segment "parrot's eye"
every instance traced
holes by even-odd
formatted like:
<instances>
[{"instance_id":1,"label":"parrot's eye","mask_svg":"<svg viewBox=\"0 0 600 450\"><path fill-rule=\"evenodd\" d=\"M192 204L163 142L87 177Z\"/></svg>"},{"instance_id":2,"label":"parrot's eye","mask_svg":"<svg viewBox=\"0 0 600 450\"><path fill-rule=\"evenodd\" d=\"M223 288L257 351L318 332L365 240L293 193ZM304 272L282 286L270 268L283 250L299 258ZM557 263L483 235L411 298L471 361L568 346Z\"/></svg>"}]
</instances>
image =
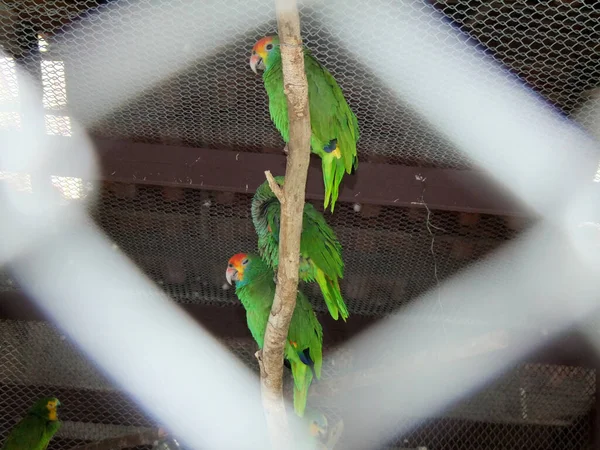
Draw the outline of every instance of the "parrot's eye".
<instances>
[{"instance_id":1,"label":"parrot's eye","mask_svg":"<svg viewBox=\"0 0 600 450\"><path fill-rule=\"evenodd\" d=\"M267 44L265 48L266 48L267 51L270 51L273 47L273 45L271 44Z\"/></svg>"},{"instance_id":2,"label":"parrot's eye","mask_svg":"<svg viewBox=\"0 0 600 450\"><path fill-rule=\"evenodd\" d=\"M252 55L256 55L256 51L254 49L252 52Z\"/></svg>"},{"instance_id":3,"label":"parrot's eye","mask_svg":"<svg viewBox=\"0 0 600 450\"><path fill-rule=\"evenodd\" d=\"M231 268L233 268L233 264L232 263L228 263L228 267Z\"/></svg>"}]
</instances>

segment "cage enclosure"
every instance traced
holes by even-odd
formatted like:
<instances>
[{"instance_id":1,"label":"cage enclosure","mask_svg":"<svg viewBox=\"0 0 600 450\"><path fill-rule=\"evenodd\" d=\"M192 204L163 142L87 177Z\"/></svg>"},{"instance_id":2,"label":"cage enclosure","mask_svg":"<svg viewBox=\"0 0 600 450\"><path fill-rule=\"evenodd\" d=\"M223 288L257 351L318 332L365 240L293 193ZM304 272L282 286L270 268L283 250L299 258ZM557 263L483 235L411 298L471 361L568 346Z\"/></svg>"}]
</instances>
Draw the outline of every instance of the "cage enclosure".
<instances>
[{"instance_id":1,"label":"cage enclosure","mask_svg":"<svg viewBox=\"0 0 600 450\"><path fill-rule=\"evenodd\" d=\"M72 173L53 173L47 179L0 167L1 183L26 195L36 191L36 183L50 183L67 204L95 196L88 213L112 241L114 251L125 254L163 291L256 372L255 344L246 326L245 313L223 275L228 258L235 253L256 249L256 235L250 216L251 197L269 168L276 176L284 173L283 141L270 120L264 84L248 68L249 53L257 38L276 31L274 6L268 2L207 2L202 16L195 8L185 16L186 1L46 1L25 0L0 3L0 133L46 133L59 143L72 138L74 121L82 125L92 138L101 165L98 179L84 179ZM401 62L408 51L400 47L392 54L378 48L378 37L360 26L360 15L371 14L384 28L401 27L405 18L388 13L394 2L380 0L342 7L337 1L299 5L304 43L337 80L360 123L359 171L345 177L335 214L325 214L341 241L346 271L341 287L351 316L347 323L331 321L316 285L304 286L324 329L324 374L321 383L382 365L390 358L408 358L412 355L389 355L384 346L373 350L370 361L355 361L351 351L329 358L333 350L381 319L394 315L418 333L443 336L444 329L459 330L468 342L490 329L458 304L444 301L443 281L467 268L486 264L486 257L529 230L537 221L520 203L488 179L467 156L373 71L366 58L357 58L343 34L328 19L339 12L346 29L354 30L356 39L370 43L378 58ZM564 336L543 351L518 364L469 397L432 417L398 416L397 435L386 448L469 449L581 449L598 447L597 358L577 334ZM506 69L506 78L517 78L547 102L549 108L586 126L595 119L586 102L600 81L600 9L578 1L479 0L422 2L405 0L403 4L446 25L448 32L439 39L467 43L479 54L490 56ZM0 278L0 440L4 438L34 400L49 393L60 398L63 426L48 448L61 449L158 425L85 357L74 342L39 312L6 265ZM40 87L39 101L45 112L45 123L34 123L23 113L18 68L25 70ZM312 158L306 197L323 213L320 163ZM519 336L539 339L543 330L531 329L528 315L504 325ZM410 309L420 294L438 289L441 302L430 309ZM172 49L188 56L188 63L165 71L171 61L156 59ZM327 408L325 387L314 397L332 419L344 417L344 411ZM140 21L178 25L153 28L152 36L135 28ZM129 60L121 67L104 65L108 58L118 61L121 54ZM144 79L125 82L134 66ZM138 43L133 56L120 39ZM452 74L438 88L452 90ZM342 436L339 448L353 448ZM104 99L110 99L114 107L106 109ZM597 167L589 167L590 182ZM254 8L254 14L238 14Z\"/></svg>"}]
</instances>

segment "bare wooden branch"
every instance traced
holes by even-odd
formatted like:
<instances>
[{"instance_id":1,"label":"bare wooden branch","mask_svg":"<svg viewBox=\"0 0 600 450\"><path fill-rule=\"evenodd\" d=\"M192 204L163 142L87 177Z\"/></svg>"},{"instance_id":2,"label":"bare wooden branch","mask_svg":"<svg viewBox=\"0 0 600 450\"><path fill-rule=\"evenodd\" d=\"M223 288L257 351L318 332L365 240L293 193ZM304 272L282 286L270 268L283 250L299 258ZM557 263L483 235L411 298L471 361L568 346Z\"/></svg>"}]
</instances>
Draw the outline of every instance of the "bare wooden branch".
<instances>
[{"instance_id":1,"label":"bare wooden branch","mask_svg":"<svg viewBox=\"0 0 600 450\"><path fill-rule=\"evenodd\" d=\"M269 186L281 204L285 203L285 198L284 193L281 187L274 178L271 173L270 170L266 170L268 171L265 171L265 175L268 182Z\"/></svg>"},{"instance_id":2,"label":"bare wooden branch","mask_svg":"<svg viewBox=\"0 0 600 450\"><path fill-rule=\"evenodd\" d=\"M292 315L295 307L298 283L298 274L300 241L307 175L310 157L310 138L311 134L308 99L308 86L304 66L304 56L301 39L299 14L295 0L275 0L282 61L284 89L287 99L289 126L288 154L283 195L284 201L281 205L281 221L279 245L279 260L276 292L266 330L263 349L258 356L261 373L261 387L263 404L273 447L279 450L292 447L292 438L286 416L282 386L284 348Z\"/></svg>"},{"instance_id":3,"label":"bare wooden branch","mask_svg":"<svg viewBox=\"0 0 600 450\"><path fill-rule=\"evenodd\" d=\"M72 448L71 450L117 450L131 448L141 446L153 445L154 442L166 436L167 434L163 429L159 428L157 429L145 430L129 435L105 439L80 446Z\"/></svg>"}]
</instances>

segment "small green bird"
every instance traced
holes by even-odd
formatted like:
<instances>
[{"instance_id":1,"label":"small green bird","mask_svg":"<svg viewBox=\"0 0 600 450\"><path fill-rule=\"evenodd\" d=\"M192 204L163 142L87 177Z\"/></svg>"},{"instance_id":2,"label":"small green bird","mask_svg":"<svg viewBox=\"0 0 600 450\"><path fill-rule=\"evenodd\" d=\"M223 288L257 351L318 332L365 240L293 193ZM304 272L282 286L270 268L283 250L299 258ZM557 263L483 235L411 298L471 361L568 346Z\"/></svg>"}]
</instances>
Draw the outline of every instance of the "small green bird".
<instances>
[{"instance_id":1,"label":"small green bird","mask_svg":"<svg viewBox=\"0 0 600 450\"><path fill-rule=\"evenodd\" d=\"M322 328L306 296L299 289L296 301L296 306L290 324L288 332L288 341L285 346L285 358L290 362L294 383L293 400L295 413L303 418L306 406L309 387L313 379L313 371L317 379L321 378L322 358ZM235 281L236 294L246 310L248 327L259 348L263 349L265 333L275 293L275 286L272 269L257 255L253 254L238 253L230 258L226 272L226 280L230 284Z\"/></svg>"},{"instance_id":2,"label":"small green bird","mask_svg":"<svg viewBox=\"0 0 600 450\"><path fill-rule=\"evenodd\" d=\"M33 405L25 416L12 430L8 436L1 450L45 450L52 438L59 429L61 425L57 415L57 408L60 404L59 400L54 397L45 397L40 399Z\"/></svg>"},{"instance_id":3,"label":"small green bird","mask_svg":"<svg viewBox=\"0 0 600 450\"><path fill-rule=\"evenodd\" d=\"M349 174L358 167L357 142L359 138L359 131L357 118L350 108L339 85L329 71L320 64L310 53L309 49L304 49L305 72L307 77L311 131L311 151L321 158L325 191L324 206L326 210L330 202L332 214L339 194L339 186L345 173ZM264 70L262 77L269 101L269 108L271 119L287 144L289 140L289 122L286 96L284 90L282 65L279 36L262 37L253 47L250 62L251 69L257 74L257 69Z\"/></svg>"},{"instance_id":4,"label":"small green bird","mask_svg":"<svg viewBox=\"0 0 600 450\"><path fill-rule=\"evenodd\" d=\"M341 253L342 249L335 233L320 212L316 210L312 204L305 203L303 214L303 219L300 248L300 260L299 275L300 279L306 282L317 282L331 316L336 320L340 315L345 322L348 317L349 312L342 296L339 284L339 279L343 278L344 266ZM252 200L251 213L254 226L258 236L258 246L260 255L273 270L277 270L279 261L279 241L281 205L266 180L257 190ZM280 185L284 185L285 177L279 176L274 178Z\"/></svg>"}]
</instances>

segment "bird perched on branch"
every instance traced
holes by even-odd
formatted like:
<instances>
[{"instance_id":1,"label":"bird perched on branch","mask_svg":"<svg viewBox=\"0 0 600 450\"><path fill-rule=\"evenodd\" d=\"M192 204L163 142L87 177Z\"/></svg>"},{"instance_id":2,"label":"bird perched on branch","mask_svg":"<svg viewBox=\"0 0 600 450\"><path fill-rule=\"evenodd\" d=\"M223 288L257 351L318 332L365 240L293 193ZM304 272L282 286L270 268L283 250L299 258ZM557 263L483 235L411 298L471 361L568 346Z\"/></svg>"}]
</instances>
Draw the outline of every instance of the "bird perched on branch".
<instances>
[{"instance_id":1,"label":"bird perched on branch","mask_svg":"<svg viewBox=\"0 0 600 450\"><path fill-rule=\"evenodd\" d=\"M336 320L341 316L345 322L349 314L341 293L339 279L343 278L344 266L341 253L341 246L334 231L327 223L323 215L309 203L304 204L300 250L299 278L306 282L317 282L331 316ZM279 240L281 205L266 180L257 190L252 201L251 210L252 220L258 236L258 246L260 255L271 268L276 271L279 263ZM278 184L283 185L285 180L283 176L273 177Z\"/></svg>"},{"instance_id":2,"label":"bird perched on branch","mask_svg":"<svg viewBox=\"0 0 600 450\"><path fill-rule=\"evenodd\" d=\"M60 404L59 400L54 397L45 397L40 399L30 408L25 417L21 419L9 434L1 450L45 450L52 438L59 429L61 425L57 415L57 408Z\"/></svg>"},{"instance_id":3,"label":"bird perched on branch","mask_svg":"<svg viewBox=\"0 0 600 450\"><path fill-rule=\"evenodd\" d=\"M322 357L322 328L306 296L299 289L296 304L290 324L284 353L286 359L290 362L294 383L293 400L295 413L299 416L303 417L306 405L309 388L313 379L313 372L317 379L321 377ZM263 348L266 328L275 294L275 283L273 279L273 271L258 255L252 254L238 253L230 258L226 272L226 279L229 284L235 283L235 288L236 295L246 310L248 327L259 348Z\"/></svg>"},{"instance_id":4,"label":"bird perched on branch","mask_svg":"<svg viewBox=\"0 0 600 450\"><path fill-rule=\"evenodd\" d=\"M339 194L339 186L345 173L349 174L358 167L358 162L356 145L359 138L359 131L357 118L348 105L341 89L332 75L310 53L308 49L304 49L304 62L308 85L309 106L311 129L311 151L321 158L325 190L324 209L330 204L332 214ZM269 109L271 118L286 144L289 142L289 123L287 101L284 89L282 63L279 36L265 36L254 45L250 59L250 67L256 74L258 69L264 71L262 77L269 101Z\"/></svg>"}]
</instances>

